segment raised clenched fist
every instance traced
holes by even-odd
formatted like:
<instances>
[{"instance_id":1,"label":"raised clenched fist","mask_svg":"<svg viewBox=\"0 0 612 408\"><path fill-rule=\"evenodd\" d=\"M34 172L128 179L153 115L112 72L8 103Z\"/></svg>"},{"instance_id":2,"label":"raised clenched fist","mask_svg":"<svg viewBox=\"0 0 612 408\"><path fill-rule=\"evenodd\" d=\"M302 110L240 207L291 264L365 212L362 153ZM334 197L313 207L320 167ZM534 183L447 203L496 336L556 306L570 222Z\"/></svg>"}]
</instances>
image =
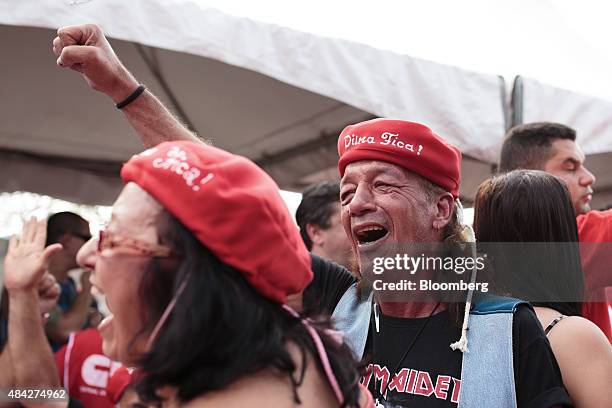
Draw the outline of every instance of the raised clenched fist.
<instances>
[{"instance_id":1,"label":"raised clenched fist","mask_svg":"<svg viewBox=\"0 0 612 408\"><path fill-rule=\"evenodd\" d=\"M53 41L53 51L57 58L57 66L69 68L81 73L92 88L106 94L116 102L120 102L130 95L139 84L131 73L124 67L99 27L91 24L62 27L57 32L57 36Z\"/></svg>"}]
</instances>

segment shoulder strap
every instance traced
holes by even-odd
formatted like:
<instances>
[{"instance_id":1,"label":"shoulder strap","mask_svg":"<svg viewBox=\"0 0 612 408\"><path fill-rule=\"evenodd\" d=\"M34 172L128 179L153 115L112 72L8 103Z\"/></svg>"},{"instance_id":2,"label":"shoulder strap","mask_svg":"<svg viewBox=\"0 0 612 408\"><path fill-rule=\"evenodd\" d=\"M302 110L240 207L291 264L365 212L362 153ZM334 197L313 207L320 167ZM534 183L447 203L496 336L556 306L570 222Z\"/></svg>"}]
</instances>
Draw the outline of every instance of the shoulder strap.
<instances>
[{"instance_id":1,"label":"shoulder strap","mask_svg":"<svg viewBox=\"0 0 612 408\"><path fill-rule=\"evenodd\" d=\"M370 322L372 310L372 294L371 290L367 299L360 299L358 292L357 283L355 283L345 292L332 314L331 319L335 328L343 333L345 341L356 356L357 360L362 360L370 326Z\"/></svg>"},{"instance_id":2,"label":"shoulder strap","mask_svg":"<svg viewBox=\"0 0 612 408\"><path fill-rule=\"evenodd\" d=\"M484 312L472 315L468 332L469 352L463 353L461 376L461 387L458 408L488 407L505 408L517 408L514 378L512 332L514 314L505 311L510 310L508 306L496 308L490 305Z\"/></svg>"},{"instance_id":3,"label":"shoulder strap","mask_svg":"<svg viewBox=\"0 0 612 408\"><path fill-rule=\"evenodd\" d=\"M521 304L531 307L528 303L518 299L491 295L481 295L476 299L472 310L468 335L470 348L468 352L463 354L459 408L469 408L477 406L494 406L498 408L516 408L517 404L514 377L513 354L513 323L514 313Z\"/></svg>"},{"instance_id":4,"label":"shoulder strap","mask_svg":"<svg viewBox=\"0 0 612 408\"><path fill-rule=\"evenodd\" d=\"M548 326L544 329L545 335L549 335L548 334L556 324L566 317L565 315L560 315L550 322Z\"/></svg>"},{"instance_id":5,"label":"shoulder strap","mask_svg":"<svg viewBox=\"0 0 612 408\"><path fill-rule=\"evenodd\" d=\"M474 315L483 315L501 313L514 313L519 305L526 305L531 307L527 302L514 298L491 295L487 295L485 296L479 296L475 303L473 308L470 313Z\"/></svg>"}]
</instances>

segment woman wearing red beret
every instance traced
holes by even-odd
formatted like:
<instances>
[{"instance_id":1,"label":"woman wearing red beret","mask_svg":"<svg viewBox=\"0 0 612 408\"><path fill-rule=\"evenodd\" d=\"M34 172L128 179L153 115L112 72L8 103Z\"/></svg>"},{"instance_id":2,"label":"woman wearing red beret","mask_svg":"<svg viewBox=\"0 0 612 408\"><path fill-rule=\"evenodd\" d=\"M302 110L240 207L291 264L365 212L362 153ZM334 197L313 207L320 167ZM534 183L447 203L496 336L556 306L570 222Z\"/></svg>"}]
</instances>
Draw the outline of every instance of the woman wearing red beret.
<instances>
[{"instance_id":1,"label":"woman wearing red beret","mask_svg":"<svg viewBox=\"0 0 612 408\"><path fill-rule=\"evenodd\" d=\"M104 295L111 314L97 327L103 339L102 348L108 357L133 368L128 383L137 393L142 406L235 407L374 407L370 394L359 385L359 375L354 357L337 332L331 331L328 321L314 321L301 317L286 304L287 296L302 291L312 278L310 257L273 180L248 159L196 142L167 142L135 156L124 165L121 175L126 184L115 203L110 222L99 238L88 241L78 253L77 260L82 267L92 270L91 283ZM9 287L17 287L21 281L37 281L43 275L48 256L59 247L55 245L44 249L44 223L27 222L21 239L12 238L7 257L10 261L7 270ZM31 353L27 362L40 365L52 360L50 350L45 350L42 329L34 320L30 348L41 343L41 353ZM51 375L45 384L52 387L57 381ZM123 388L119 387L114 396L118 400ZM39 296L35 293L27 298L34 301Z\"/></svg>"},{"instance_id":2,"label":"woman wearing red beret","mask_svg":"<svg viewBox=\"0 0 612 408\"><path fill-rule=\"evenodd\" d=\"M112 315L100 324L104 354L138 370L135 388L143 402L171 406L200 406L343 407L370 406L371 402L359 385L359 375L352 354L326 322L315 322L302 318L285 305L287 295L301 291L311 279L310 258L273 181L248 159L202 144L190 142L163 143L133 158L124 165L121 175L126 184L115 204L110 222L97 241L91 239L78 254L80 265L93 270L92 285L105 295Z\"/></svg>"}]
</instances>

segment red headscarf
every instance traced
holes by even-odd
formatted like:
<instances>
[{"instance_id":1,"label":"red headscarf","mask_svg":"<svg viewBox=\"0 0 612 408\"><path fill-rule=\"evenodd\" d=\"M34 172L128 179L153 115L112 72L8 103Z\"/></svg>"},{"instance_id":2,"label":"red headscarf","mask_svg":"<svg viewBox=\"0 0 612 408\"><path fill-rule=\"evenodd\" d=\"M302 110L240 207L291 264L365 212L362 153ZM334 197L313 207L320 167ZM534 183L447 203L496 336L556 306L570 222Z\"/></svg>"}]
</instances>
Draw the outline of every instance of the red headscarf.
<instances>
[{"instance_id":1,"label":"red headscarf","mask_svg":"<svg viewBox=\"0 0 612 408\"><path fill-rule=\"evenodd\" d=\"M362 160L374 160L392 163L418 174L433 183L443 188L457 198L459 194L461 159L461 154L459 150L446 142L427 127L417 123L399 120L383 119L375 119L348 126L342 131L338 141L338 150L340 158L338 165L341 177L343 176L346 166L350 163Z\"/></svg>"}]
</instances>

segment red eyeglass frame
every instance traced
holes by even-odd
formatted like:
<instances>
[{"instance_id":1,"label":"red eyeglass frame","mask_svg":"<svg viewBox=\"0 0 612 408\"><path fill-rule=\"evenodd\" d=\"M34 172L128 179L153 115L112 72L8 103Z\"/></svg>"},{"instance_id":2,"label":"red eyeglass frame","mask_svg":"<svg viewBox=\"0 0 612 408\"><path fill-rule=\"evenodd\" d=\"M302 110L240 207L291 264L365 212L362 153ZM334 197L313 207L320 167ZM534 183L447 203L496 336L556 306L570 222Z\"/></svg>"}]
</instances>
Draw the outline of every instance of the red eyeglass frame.
<instances>
[{"instance_id":1,"label":"red eyeglass frame","mask_svg":"<svg viewBox=\"0 0 612 408\"><path fill-rule=\"evenodd\" d=\"M155 244L117 234L109 233L102 228L99 233L97 248L99 253L107 249L111 249L117 254L150 257L155 258L174 258L178 257L172 250L171 248L163 245Z\"/></svg>"}]
</instances>

